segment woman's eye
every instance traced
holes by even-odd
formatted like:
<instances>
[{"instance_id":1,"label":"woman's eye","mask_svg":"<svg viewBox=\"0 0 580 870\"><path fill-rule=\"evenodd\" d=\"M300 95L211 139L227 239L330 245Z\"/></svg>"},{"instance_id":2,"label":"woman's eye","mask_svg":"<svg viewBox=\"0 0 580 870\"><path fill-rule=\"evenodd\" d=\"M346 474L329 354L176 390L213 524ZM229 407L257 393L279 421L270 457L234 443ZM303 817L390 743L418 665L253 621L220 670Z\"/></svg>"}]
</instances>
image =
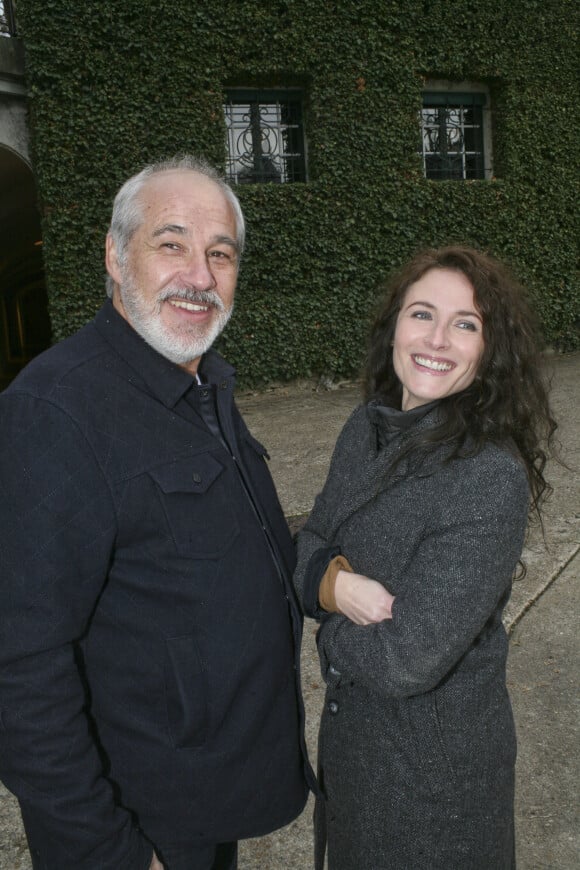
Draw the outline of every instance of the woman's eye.
<instances>
[{"instance_id":1,"label":"woman's eye","mask_svg":"<svg viewBox=\"0 0 580 870\"><path fill-rule=\"evenodd\" d=\"M412 317L416 319L420 319L425 320L431 319L431 315L430 312L426 311L417 310L412 313Z\"/></svg>"},{"instance_id":2,"label":"woman's eye","mask_svg":"<svg viewBox=\"0 0 580 870\"><path fill-rule=\"evenodd\" d=\"M460 329L462 329L475 332L477 329L476 325L472 322L468 321L462 321L457 324Z\"/></svg>"}]
</instances>

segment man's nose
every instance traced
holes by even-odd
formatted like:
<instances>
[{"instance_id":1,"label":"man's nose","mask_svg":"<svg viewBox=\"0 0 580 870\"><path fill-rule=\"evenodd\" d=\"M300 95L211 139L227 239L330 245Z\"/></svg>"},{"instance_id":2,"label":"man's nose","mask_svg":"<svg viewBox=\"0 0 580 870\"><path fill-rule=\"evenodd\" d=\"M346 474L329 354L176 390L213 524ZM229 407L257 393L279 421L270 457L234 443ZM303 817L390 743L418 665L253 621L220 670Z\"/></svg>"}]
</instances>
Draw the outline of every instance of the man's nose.
<instances>
[{"instance_id":1,"label":"man's nose","mask_svg":"<svg viewBox=\"0 0 580 870\"><path fill-rule=\"evenodd\" d=\"M210 267L210 264L205 253L192 253L184 264L181 273L184 280L193 287L198 290L213 289L216 285L215 279Z\"/></svg>"}]
</instances>

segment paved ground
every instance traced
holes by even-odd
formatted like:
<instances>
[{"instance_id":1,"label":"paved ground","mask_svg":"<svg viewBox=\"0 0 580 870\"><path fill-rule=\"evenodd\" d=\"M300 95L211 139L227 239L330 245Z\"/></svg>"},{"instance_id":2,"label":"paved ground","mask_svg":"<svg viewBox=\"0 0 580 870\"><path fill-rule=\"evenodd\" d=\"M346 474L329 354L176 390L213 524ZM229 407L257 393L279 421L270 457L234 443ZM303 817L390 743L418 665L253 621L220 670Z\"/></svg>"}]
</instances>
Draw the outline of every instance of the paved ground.
<instances>
[{"instance_id":1,"label":"paved ground","mask_svg":"<svg viewBox=\"0 0 580 870\"><path fill-rule=\"evenodd\" d=\"M577 562L565 570L518 624L511 637L508 685L512 697L519 736L518 780L516 812L520 866L524 870L546 870L550 868L580 868L580 817L578 795L580 776L578 757L580 746L580 697L578 691L578 623L579 575Z\"/></svg>"},{"instance_id":2,"label":"paved ground","mask_svg":"<svg viewBox=\"0 0 580 870\"><path fill-rule=\"evenodd\" d=\"M516 805L518 870L580 870L580 836L578 786L580 781L578 664L580 643L576 626L580 588L580 502L578 470L580 466L580 353L550 359L554 375L553 404L561 425L562 454L570 469L551 463L548 475L555 491L545 517L545 544L538 528L533 528L524 554L529 570L525 580L516 583L505 622L511 633L509 684L518 728L519 744ZM324 480L332 446L344 421L358 400L358 387L352 383L340 385L335 389L318 391L308 382L240 396L239 404L253 433L266 443L271 454L271 467L287 517L296 518L307 513ZM241 845L240 870L308 870L311 866L311 804L298 820L282 831ZM30 870L30 863L14 799L0 788L0 870ZM307 736L313 759L316 752L316 732L323 691L314 648L315 623L307 619L303 651L304 690L308 721ZM429 870L425 868L396 868L400 870Z\"/></svg>"}]
</instances>

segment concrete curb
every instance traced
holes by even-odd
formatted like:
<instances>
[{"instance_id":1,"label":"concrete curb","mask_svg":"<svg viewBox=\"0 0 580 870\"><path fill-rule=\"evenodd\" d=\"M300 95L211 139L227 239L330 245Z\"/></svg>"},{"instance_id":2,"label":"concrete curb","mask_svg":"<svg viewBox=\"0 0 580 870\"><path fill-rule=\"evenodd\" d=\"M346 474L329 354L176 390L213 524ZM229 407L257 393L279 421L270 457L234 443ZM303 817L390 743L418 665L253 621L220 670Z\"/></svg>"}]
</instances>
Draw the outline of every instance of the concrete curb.
<instances>
[{"instance_id":1,"label":"concrete curb","mask_svg":"<svg viewBox=\"0 0 580 870\"><path fill-rule=\"evenodd\" d=\"M535 589L531 595L525 602L521 603L518 610L509 620L505 620L504 623L507 633L511 634L515 628L531 607L539 601L539 600L569 567L571 567L580 552L580 544L549 578L544 584Z\"/></svg>"}]
</instances>

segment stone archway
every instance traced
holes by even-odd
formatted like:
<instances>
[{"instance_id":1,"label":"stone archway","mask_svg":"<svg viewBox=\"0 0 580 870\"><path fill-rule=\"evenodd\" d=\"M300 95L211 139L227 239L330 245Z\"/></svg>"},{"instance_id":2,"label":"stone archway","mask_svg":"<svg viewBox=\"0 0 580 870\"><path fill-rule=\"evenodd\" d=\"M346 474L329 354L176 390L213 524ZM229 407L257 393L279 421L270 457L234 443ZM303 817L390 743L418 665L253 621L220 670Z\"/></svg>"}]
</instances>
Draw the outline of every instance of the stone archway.
<instances>
[{"instance_id":1,"label":"stone archway","mask_svg":"<svg viewBox=\"0 0 580 870\"><path fill-rule=\"evenodd\" d=\"M32 170L26 161L10 148L0 145L0 389L4 388L27 362L50 345L50 325L42 256L40 218L38 212L36 186Z\"/></svg>"}]
</instances>

